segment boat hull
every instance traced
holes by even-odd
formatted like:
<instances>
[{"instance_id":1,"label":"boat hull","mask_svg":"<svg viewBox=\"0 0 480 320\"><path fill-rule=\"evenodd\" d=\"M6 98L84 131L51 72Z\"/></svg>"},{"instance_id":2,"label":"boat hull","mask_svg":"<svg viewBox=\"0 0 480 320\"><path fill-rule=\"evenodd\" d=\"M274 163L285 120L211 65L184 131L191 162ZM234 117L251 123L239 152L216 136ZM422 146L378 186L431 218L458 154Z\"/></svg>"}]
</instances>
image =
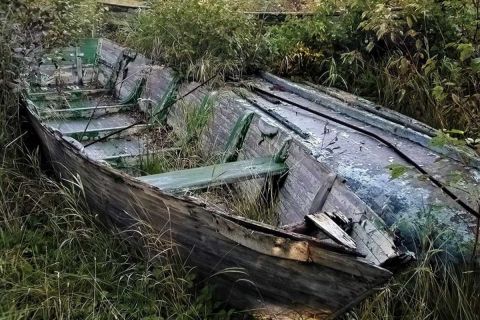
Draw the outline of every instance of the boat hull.
<instances>
[{"instance_id":1,"label":"boat hull","mask_svg":"<svg viewBox=\"0 0 480 320\"><path fill-rule=\"evenodd\" d=\"M304 316L323 318L333 317L347 309L373 292L390 278L390 272L351 254L335 252L336 248L322 248L307 239L276 230L216 211L190 197L178 197L167 194L158 189L91 159L82 152L81 146L42 124L34 111L29 109L29 116L34 130L40 139L43 153L47 161L59 179L71 180L76 178L80 181L90 208L114 226L126 230L132 229L140 220L151 225L162 241L172 245L189 266L193 266L202 279L210 279L219 294L233 307L254 309L263 314L280 314L293 318Z\"/></svg>"}]
</instances>

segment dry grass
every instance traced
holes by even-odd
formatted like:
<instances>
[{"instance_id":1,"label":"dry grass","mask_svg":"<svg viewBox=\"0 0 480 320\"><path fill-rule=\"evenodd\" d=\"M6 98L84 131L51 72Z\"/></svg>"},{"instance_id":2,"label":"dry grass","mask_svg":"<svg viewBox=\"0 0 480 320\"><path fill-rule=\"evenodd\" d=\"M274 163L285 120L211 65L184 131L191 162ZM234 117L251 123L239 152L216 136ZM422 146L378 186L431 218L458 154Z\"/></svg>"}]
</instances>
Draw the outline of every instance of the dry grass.
<instances>
[{"instance_id":1,"label":"dry grass","mask_svg":"<svg viewBox=\"0 0 480 320\"><path fill-rule=\"evenodd\" d=\"M435 252L427 252L421 260L414 266L398 275L378 294L368 299L353 311L346 315L345 319L379 320L388 319L410 319L414 320L437 319L461 319L470 320L479 319L480 301L480 271L472 266L456 266L445 264L432 264L431 259Z\"/></svg>"}]
</instances>

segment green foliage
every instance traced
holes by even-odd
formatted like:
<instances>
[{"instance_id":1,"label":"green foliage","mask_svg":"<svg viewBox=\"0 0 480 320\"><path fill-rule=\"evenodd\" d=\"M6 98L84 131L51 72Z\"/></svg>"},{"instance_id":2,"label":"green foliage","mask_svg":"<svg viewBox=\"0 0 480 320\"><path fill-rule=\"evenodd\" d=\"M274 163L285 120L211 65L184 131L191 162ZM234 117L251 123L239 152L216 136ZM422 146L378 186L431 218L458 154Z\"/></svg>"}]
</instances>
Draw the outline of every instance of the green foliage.
<instances>
[{"instance_id":1,"label":"green foliage","mask_svg":"<svg viewBox=\"0 0 480 320\"><path fill-rule=\"evenodd\" d=\"M185 134L182 140L181 144L189 144L193 142L198 142L199 139L202 133L205 129L212 115L215 101L215 97L207 95L203 99L201 103L197 106L187 105L184 109L185 130Z\"/></svg>"},{"instance_id":2,"label":"green foliage","mask_svg":"<svg viewBox=\"0 0 480 320\"><path fill-rule=\"evenodd\" d=\"M432 146L440 147L447 146L454 146L461 147L466 145L467 144L463 141L451 136L452 131L448 131L444 130L446 131L439 131L437 135L431 139L431 142L430 142Z\"/></svg>"},{"instance_id":3,"label":"green foliage","mask_svg":"<svg viewBox=\"0 0 480 320\"><path fill-rule=\"evenodd\" d=\"M131 26L133 32L127 32L125 41L153 58L166 63L179 71L188 78L199 80L204 80L215 74L222 76L237 76L256 67L256 63L262 42L261 37L253 22L247 17L239 12L234 10L230 1L222 0L208 0L204 1L190 0L156 1L149 10L142 12Z\"/></svg>"},{"instance_id":4,"label":"green foliage","mask_svg":"<svg viewBox=\"0 0 480 320\"><path fill-rule=\"evenodd\" d=\"M53 48L69 44L81 38L96 36L97 31L102 27L102 18L104 10L97 0L25 0L13 5L19 10L20 14L16 15L16 19L24 23L23 29L32 30L32 27L41 28L41 42L43 47L48 48ZM38 42L40 34L33 33L32 36L36 36Z\"/></svg>"},{"instance_id":5,"label":"green foliage","mask_svg":"<svg viewBox=\"0 0 480 320\"><path fill-rule=\"evenodd\" d=\"M479 44L477 22L480 3L467 1L399 0L387 3L376 1L351 0L340 2L325 1L320 7L317 15L302 20L292 19L278 26L272 26L267 34L267 40L271 47L273 61L270 65L273 70L289 75L300 75L309 77L314 81L340 87L374 100L386 106L440 128L461 128L468 135L476 137L480 132L480 97L478 93L480 64L478 48Z\"/></svg>"}]
</instances>

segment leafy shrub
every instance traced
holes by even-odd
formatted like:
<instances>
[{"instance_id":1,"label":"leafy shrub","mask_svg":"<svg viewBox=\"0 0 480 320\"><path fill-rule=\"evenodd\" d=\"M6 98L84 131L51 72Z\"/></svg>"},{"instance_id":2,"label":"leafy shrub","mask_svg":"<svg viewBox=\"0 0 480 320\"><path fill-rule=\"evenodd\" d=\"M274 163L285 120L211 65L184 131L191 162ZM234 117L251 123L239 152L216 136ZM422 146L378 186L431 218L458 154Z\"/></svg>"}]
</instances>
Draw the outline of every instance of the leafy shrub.
<instances>
[{"instance_id":1,"label":"leafy shrub","mask_svg":"<svg viewBox=\"0 0 480 320\"><path fill-rule=\"evenodd\" d=\"M15 18L24 24L22 29L28 30L32 30L31 27L36 27L34 31L41 28L42 32L39 33L31 32L37 39L37 44L41 43L45 48L53 48L65 45L78 39L84 37L90 37L95 36L97 31L101 28L102 23L103 9L96 0L25 0L11 7L19 11Z\"/></svg>"},{"instance_id":2,"label":"leafy shrub","mask_svg":"<svg viewBox=\"0 0 480 320\"><path fill-rule=\"evenodd\" d=\"M462 129L470 136L478 136L480 132L480 113L479 76L480 66L479 49L478 3L461 0L445 1L421 0L423 1L399 0L387 3L379 1L350 0L339 3L327 1L321 5L316 15L303 20L291 19L281 25L271 27L267 33L267 40L272 53L270 63L271 70L288 75L300 75L309 77L314 81L336 86L366 97L437 127Z\"/></svg>"},{"instance_id":3,"label":"leafy shrub","mask_svg":"<svg viewBox=\"0 0 480 320\"><path fill-rule=\"evenodd\" d=\"M261 35L255 27L255 22L233 8L228 0L172 0L155 2L150 9L140 14L132 26L133 30L126 38L127 43L136 47L152 58L159 60L170 65L187 77L199 80L204 80L217 73L223 76L237 76L257 67L258 58L262 46Z\"/></svg>"}]
</instances>

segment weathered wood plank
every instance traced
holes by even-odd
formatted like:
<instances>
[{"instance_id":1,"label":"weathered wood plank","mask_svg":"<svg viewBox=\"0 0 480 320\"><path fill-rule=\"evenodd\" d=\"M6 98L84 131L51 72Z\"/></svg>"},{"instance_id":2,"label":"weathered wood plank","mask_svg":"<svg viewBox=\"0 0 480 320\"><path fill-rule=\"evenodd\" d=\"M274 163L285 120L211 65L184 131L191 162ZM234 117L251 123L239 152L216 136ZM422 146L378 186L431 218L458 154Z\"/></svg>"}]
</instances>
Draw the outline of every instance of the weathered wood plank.
<instances>
[{"instance_id":1,"label":"weathered wood plank","mask_svg":"<svg viewBox=\"0 0 480 320\"><path fill-rule=\"evenodd\" d=\"M58 91L48 91L29 93L29 99L33 101L49 101L78 99L82 99L93 95L94 96L100 94L104 94L110 91L106 89L75 89L73 90L65 90L59 93Z\"/></svg>"},{"instance_id":2,"label":"weathered wood plank","mask_svg":"<svg viewBox=\"0 0 480 320\"><path fill-rule=\"evenodd\" d=\"M116 139L136 134L145 130L150 127L148 124L140 124L129 127L130 125L121 126L96 129L87 129L86 131L82 131L66 132L65 135L69 136L81 142L86 142L91 141L96 139L100 139L108 136L108 139ZM113 135L110 134L119 131L119 132Z\"/></svg>"},{"instance_id":3,"label":"weathered wood plank","mask_svg":"<svg viewBox=\"0 0 480 320\"><path fill-rule=\"evenodd\" d=\"M305 216L312 222L325 233L331 237L335 241L338 243L355 250L357 247L355 241L341 228L327 215L324 213L316 213Z\"/></svg>"},{"instance_id":4,"label":"weathered wood plank","mask_svg":"<svg viewBox=\"0 0 480 320\"><path fill-rule=\"evenodd\" d=\"M156 150L149 150L142 153L134 153L136 154L129 153L125 153L103 157L102 160L107 162L116 168L127 168L138 167L142 163L151 159L155 160L157 156L158 157L169 153L174 154L182 149L175 147L171 147L173 148L168 148Z\"/></svg>"},{"instance_id":5,"label":"weathered wood plank","mask_svg":"<svg viewBox=\"0 0 480 320\"><path fill-rule=\"evenodd\" d=\"M159 188L165 191L174 192L178 192L196 190L225 184L229 184L253 178L259 178L267 176L276 176L284 174L288 171L288 167L282 163L275 162L272 157L267 157L250 160L247 160L213 165L209 166L170 172L154 175L139 177L141 181L146 182Z\"/></svg>"},{"instance_id":6,"label":"weathered wood plank","mask_svg":"<svg viewBox=\"0 0 480 320\"><path fill-rule=\"evenodd\" d=\"M109 114L118 113L127 111L131 111L134 105L130 104L131 105L118 105L102 106L78 108L65 109L49 110L41 110L40 113L42 120L55 119L73 119L88 118L92 116L97 117L103 116Z\"/></svg>"},{"instance_id":7,"label":"weathered wood plank","mask_svg":"<svg viewBox=\"0 0 480 320\"><path fill-rule=\"evenodd\" d=\"M90 118L68 119L55 119L45 120L45 124L62 132L69 135L76 133L80 133L86 130L90 132L97 130L108 130L112 128L116 128L130 125L136 123L136 118L130 113L117 113L109 114L96 118L88 119Z\"/></svg>"}]
</instances>

